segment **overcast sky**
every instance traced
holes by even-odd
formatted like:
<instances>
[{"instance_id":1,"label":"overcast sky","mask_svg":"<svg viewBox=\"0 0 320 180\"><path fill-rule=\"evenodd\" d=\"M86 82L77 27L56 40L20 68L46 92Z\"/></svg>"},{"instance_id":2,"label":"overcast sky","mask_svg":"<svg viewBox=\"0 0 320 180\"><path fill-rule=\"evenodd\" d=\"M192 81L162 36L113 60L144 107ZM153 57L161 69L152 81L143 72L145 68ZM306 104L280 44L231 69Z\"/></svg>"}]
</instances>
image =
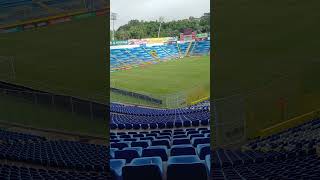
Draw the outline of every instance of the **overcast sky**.
<instances>
[{"instance_id":1,"label":"overcast sky","mask_svg":"<svg viewBox=\"0 0 320 180\"><path fill-rule=\"evenodd\" d=\"M134 19L143 20L157 20L161 16L165 17L165 21L183 19L187 18L191 16L198 17L202 16L204 12L205 13L210 12L210 0L111 0L110 3L111 12L118 13L118 19L115 23L115 29L125 24L129 21ZM112 24L110 21L110 27L112 30Z\"/></svg>"}]
</instances>

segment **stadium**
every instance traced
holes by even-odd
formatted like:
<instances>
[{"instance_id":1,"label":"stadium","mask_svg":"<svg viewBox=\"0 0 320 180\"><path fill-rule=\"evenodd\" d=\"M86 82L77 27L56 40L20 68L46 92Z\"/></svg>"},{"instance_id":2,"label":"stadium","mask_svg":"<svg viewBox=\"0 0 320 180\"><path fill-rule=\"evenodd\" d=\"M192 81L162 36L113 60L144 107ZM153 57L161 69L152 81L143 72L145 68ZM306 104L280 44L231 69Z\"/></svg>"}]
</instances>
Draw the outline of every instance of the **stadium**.
<instances>
[{"instance_id":1,"label":"stadium","mask_svg":"<svg viewBox=\"0 0 320 180\"><path fill-rule=\"evenodd\" d=\"M320 28L317 13L312 7L318 6L319 2L313 1L306 4L298 2L286 1L229 1L217 0L215 8L217 15L215 19L215 32L217 36L213 48L217 48L214 58L214 79L213 83L214 91L211 108L214 113L212 128L212 178L221 180L238 179L319 179L319 156L319 79L317 75L320 65L318 60L318 47L314 45L319 43L319 39L314 39Z\"/></svg>"},{"instance_id":2,"label":"stadium","mask_svg":"<svg viewBox=\"0 0 320 180\"><path fill-rule=\"evenodd\" d=\"M160 33L140 38L126 39L112 35L116 39L110 42L110 98L111 102L110 143L110 161L111 177L118 180L149 179L161 180L192 179L205 180L210 178L210 55L210 31L199 32L185 25L177 36L164 36L168 24L173 22L152 21L148 22L138 22L133 20L123 27L138 24L137 27L143 29L148 27L148 23L158 26L162 23L164 34ZM197 20L189 19L180 22L199 22L203 19L209 18L210 15L206 14ZM121 26L115 33L121 35Z\"/></svg>"},{"instance_id":3,"label":"stadium","mask_svg":"<svg viewBox=\"0 0 320 180\"><path fill-rule=\"evenodd\" d=\"M106 63L101 60L105 58L105 51L106 41L100 37L105 37L107 6L106 1L88 0L83 1L73 0L0 0L0 7L0 109L0 179L108 179L109 170L106 130L108 124L105 119L107 106L105 93L106 87L106 67ZM93 35L88 37L88 33Z\"/></svg>"}]
</instances>

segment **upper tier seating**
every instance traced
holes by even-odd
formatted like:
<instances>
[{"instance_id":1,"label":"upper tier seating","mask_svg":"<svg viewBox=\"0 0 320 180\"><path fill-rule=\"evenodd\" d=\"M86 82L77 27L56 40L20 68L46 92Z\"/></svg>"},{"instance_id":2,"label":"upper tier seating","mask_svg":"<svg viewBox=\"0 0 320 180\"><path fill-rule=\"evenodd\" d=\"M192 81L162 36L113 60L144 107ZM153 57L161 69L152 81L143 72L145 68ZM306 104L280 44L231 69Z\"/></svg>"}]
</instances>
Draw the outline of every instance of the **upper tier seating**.
<instances>
[{"instance_id":1,"label":"upper tier seating","mask_svg":"<svg viewBox=\"0 0 320 180\"><path fill-rule=\"evenodd\" d=\"M86 9L88 11L92 11L101 9L106 7L106 2L103 0L86 1L72 0L40 0L36 1L30 0L0 0L0 25L12 24L13 23L35 19L42 18L50 16L60 15L67 12L73 12Z\"/></svg>"},{"instance_id":2,"label":"upper tier seating","mask_svg":"<svg viewBox=\"0 0 320 180\"><path fill-rule=\"evenodd\" d=\"M174 44L162 45L158 45L142 47L126 48L111 49L111 53L110 60L111 70L127 66L135 66L140 65L147 62L151 63L155 63L155 60L159 59L163 60L177 58L181 56L185 56L190 43L186 42L184 43ZM193 42L189 50L190 55L202 55L207 54L210 50L210 40L203 40L205 41ZM151 55L151 51L157 51L157 55L155 58Z\"/></svg>"}]
</instances>

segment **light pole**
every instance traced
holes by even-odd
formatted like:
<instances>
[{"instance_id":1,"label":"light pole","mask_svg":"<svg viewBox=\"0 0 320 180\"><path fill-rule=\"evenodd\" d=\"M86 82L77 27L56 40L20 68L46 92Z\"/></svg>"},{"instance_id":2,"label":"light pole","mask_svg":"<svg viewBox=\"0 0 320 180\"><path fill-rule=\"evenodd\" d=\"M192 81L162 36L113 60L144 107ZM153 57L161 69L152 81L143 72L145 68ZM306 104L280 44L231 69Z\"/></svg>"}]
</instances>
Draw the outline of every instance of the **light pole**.
<instances>
[{"instance_id":1,"label":"light pole","mask_svg":"<svg viewBox=\"0 0 320 180\"><path fill-rule=\"evenodd\" d=\"M160 37L161 25L164 21L164 17L160 17L159 20L160 23L158 33L158 39Z\"/></svg>"},{"instance_id":2,"label":"light pole","mask_svg":"<svg viewBox=\"0 0 320 180\"><path fill-rule=\"evenodd\" d=\"M117 19L117 13L111 13L111 19L113 23L113 30L112 39L114 42L115 38L115 34L114 23Z\"/></svg>"}]
</instances>

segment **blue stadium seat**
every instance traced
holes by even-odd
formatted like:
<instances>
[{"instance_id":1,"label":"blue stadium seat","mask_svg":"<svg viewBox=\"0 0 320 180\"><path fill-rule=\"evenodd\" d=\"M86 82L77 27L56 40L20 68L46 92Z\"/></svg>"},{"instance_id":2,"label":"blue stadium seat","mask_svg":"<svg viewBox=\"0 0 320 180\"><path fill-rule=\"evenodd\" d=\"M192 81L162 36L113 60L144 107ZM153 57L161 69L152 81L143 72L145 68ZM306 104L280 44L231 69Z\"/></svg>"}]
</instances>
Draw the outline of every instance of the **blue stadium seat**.
<instances>
[{"instance_id":1,"label":"blue stadium seat","mask_svg":"<svg viewBox=\"0 0 320 180\"><path fill-rule=\"evenodd\" d=\"M198 137L200 138L194 138L192 139L192 143L194 147L197 147L198 144L209 144L210 142L210 138L204 138Z\"/></svg>"},{"instance_id":2,"label":"blue stadium seat","mask_svg":"<svg viewBox=\"0 0 320 180\"><path fill-rule=\"evenodd\" d=\"M166 126L166 124L164 123L158 123L158 128L160 129L164 129Z\"/></svg>"},{"instance_id":3,"label":"blue stadium seat","mask_svg":"<svg viewBox=\"0 0 320 180\"><path fill-rule=\"evenodd\" d=\"M190 155L196 155L195 148L191 145L174 145L171 147L170 154L171 156L175 156Z\"/></svg>"},{"instance_id":4,"label":"blue stadium seat","mask_svg":"<svg viewBox=\"0 0 320 180\"><path fill-rule=\"evenodd\" d=\"M133 129L138 130L142 127L141 126L140 124L133 124Z\"/></svg>"},{"instance_id":5,"label":"blue stadium seat","mask_svg":"<svg viewBox=\"0 0 320 180\"><path fill-rule=\"evenodd\" d=\"M187 138L187 135L183 134L179 135L175 135L174 134L173 139L183 138Z\"/></svg>"},{"instance_id":6,"label":"blue stadium seat","mask_svg":"<svg viewBox=\"0 0 320 180\"><path fill-rule=\"evenodd\" d=\"M188 138L176 138L174 139L173 140L173 145L190 144L190 139Z\"/></svg>"},{"instance_id":7,"label":"blue stadium seat","mask_svg":"<svg viewBox=\"0 0 320 180\"><path fill-rule=\"evenodd\" d=\"M208 173L210 176L211 164L210 154L209 154L205 156L205 162L207 166Z\"/></svg>"},{"instance_id":8,"label":"blue stadium seat","mask_svg":"<svg viewBox=\"0 0 320 180\"><path fill-rule=\"evenodd\" d=\"M188 180L207 180L207 173L205 165L202 163L197 155L187 155L183 156L177 156L169 157L168 161L167 176L167 180L175 180L179 179Z\"/></svg>"},{"instance_id":9,"label":"blue stadium seat","mask_svg":"<svg viewBox=\"0 0 320 180\"><path fill-rule=\"evenodd\" d=\"M150 129L157 129L158 127L156 123L151 123L150 125Z\"/></svg>"},{"instance_id":10,"label":"blue stadium seat","mask_svg":"<svg viewBox=\"0 0 320 180\"><path fill-rule=\"evenodd\" d=\"M192 122L192 126L196 127L200 125L200 121L198 120L193 120Z\"/></svg>"},{"instance_id":11,"label":"blue stadium seat","mask_svg":"<svg viewBox=\"0 0 320 180\"><path fill-rule=\"evenodd\" d=\"M210 154L210 144L198 144L197 147L197 153L200 159L203 160L204 160L206 156Z\"/></svg>"},{"instance_id":12,"label":"blue stadium seat","mask_svg":"<svg viewBox=\"0 0 320 180\"><path fill-rule=\"evenodd\" d=\"M119 149L115 148L110 148L110 153L109 151L111 158L114 158L114 152Z\"/></svg>"},{"instance_id":13,"label":"blue stadium seat","mask_svg":"<svg viewBox=\"0 0 320 180\"><path fill-rule=\"evenodd\" d=\"M124 159L110 159L110 169L112 173L113 177L113 179L120 180L122 179L122 169L126 163L126 160Z\"/></svg>"},{"instance_id":14,"label":"blue stadium seat","mask_svg":"<svg viewBox=\"0 0 320 180\"><path fill-rule=\"evenodd\" d=\"M166 128L173 128L174 124L173 122L167 122L166 124Z\"/></svg>"},{"instance_id":15,"label":"blue stadium seat","mask_svg":"<svg viewBox=\"0 0 320 180\"><path fill-rule=\"evenodd\" d=\"M137 158L133 159L131 163L123 167L123 180L130 180L143 179L162 180L163 172L163 166L162 161L160 157L144 157L142 158Z\"/></svg>"},{"instance_id":16,"label":"blue stadium seat","mask_svg":"<svg viewBox=\"0 0 320 180\"><path fill-rule=\"evenodd\" d=\"M131 142L131 147L140 147L145 148L149 146L150 146L150 141L146 140L142 141Z\"/></svg>"},{"instance_id":17,"label":"blue stadium seat","mask_svg":"<svg viewBox=\"0 0 320 180\"><path fill-rule=\"evenodd\" d=\"M150 146L147 148L143 149L142 154L143 157L153 157L157 156L162 157L160 158L164 161L167 161L168 159L168 151L167 146Z\"/></svg>"},{"instance_id":18,"label":"blue stadium seat","mask_svg":"<svg viewBox=\"0 0 320 180\"><path fill-rule=\"evenodd\" d=\"M152 142L152 146L160 146L158 145L162 146L165 145L163 146L167 146L167 148L170 148L170 144L169 140L165 139L160 139L162 140L153 140Z\"/></svg>"},{"instance_id":19,"label":"blue stadium seat","mask_svg":"<svg viewBox=\"0 0 320 180\"><path fill-rule=\"evenodd\" d=\"M110 146L112 148L116 148L120 150L121 150L126 147L129 147L129 143L127 142L120 142L118 143L111 143Z\"/></svg>"},{"instance_id":20,"label":"blue stadium seat","mask_svg":"<svg viewBox=\"0 0 320 180\"><path fill-rule=\"evenodd\" d=\"M186 127L190 127L191 126L191 122L192 121L187 120L183 121L183 126Z\"/></svg>"},{"instance_id":21,"label":"blue stadium seat","mask_svg":"<svg viewBox=\"0 0 320 180\"><path fill-rule=\"evenodd\" d=\"M130 148L125 148L122 150L115 151L115 159L126 159L126 162L129 163L130 163L132 159L136 158L141 157L142 152L142 148L140 147L128 147Z\"/></svg>"},{"instance_id":22,"label":"blue stadium seat","mask_svg":"<svg viewBox=\"0 0 320 180\"><path fill-rule=\"evenodd\" d=\"M182 127L182 121L176 121L174 124L175 127L178 128Z\"/></svg>"}]
</instances>

